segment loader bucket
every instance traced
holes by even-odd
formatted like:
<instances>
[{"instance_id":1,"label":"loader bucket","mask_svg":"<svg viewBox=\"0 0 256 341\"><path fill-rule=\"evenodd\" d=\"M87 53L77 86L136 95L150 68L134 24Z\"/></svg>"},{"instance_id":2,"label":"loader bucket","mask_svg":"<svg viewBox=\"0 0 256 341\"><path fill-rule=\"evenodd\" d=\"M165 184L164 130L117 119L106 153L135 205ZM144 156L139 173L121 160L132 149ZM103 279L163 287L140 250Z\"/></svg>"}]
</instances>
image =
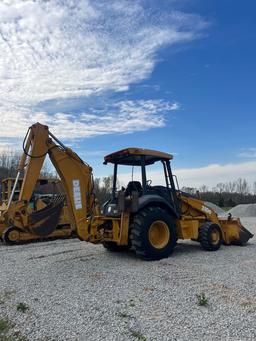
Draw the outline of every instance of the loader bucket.
<instances>
[{"instance_id":1,"label":"loader bucket","mask_svg":"<svg viewBox=\"0 0 256 341\"><path fill-rule=\"evenodd\" d=\"M43 237L48 235L55 231L56 227L57 227L61 212L62 209L64 204L64 197L58 197L58 198L51 202L49 205L42 209L31 214L30 215L28 221L29 221L28 228L29 232L38 236L42 236Z\"/></svg>"},{"instance_id":2,"label":"loader bucket","mask_svg":"<svg viewBox=\"0 0 256 341\"><path fill-rule=\"evenodd\" d=\"M242 246L246 244L251 237L255 236L243 226L239 218L231 218L223 219L225 218L221 218L219 219L222 231L224 243L228 245L232 244L236 245L240 245Z\"/></svg>"}]
</instances>

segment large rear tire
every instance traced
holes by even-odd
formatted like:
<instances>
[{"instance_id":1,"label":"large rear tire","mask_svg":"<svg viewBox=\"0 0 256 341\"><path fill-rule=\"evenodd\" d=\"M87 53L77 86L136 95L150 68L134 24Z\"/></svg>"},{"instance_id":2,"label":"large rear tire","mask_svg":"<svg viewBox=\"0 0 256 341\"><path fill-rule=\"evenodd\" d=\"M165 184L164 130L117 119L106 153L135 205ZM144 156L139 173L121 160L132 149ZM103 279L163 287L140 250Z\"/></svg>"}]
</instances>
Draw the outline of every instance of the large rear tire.
<instances>
[{"instance_id":1,"label":"large rear tire","mask_svg":"<svg viewBox=\"0 0 256 341\"><path fill-rule=\"evenodd\" d=\"M202 248L208 251L217 251L220 247L222 243L222 233L220 228L219 225L210 222L206 222L200 227L199 232L199 240L201 244Z\"/></svg>"},{"instance_id":2,"label":"large rear tire","mask_svg":"<svg viewBox=\"0 0 256 341\"><path fill-rule=\"evenodd\" d=\"M175 221L166 210L159 207L147 207L138 212L134 217L130 229L130 237L131 245L137 256L146 260L157 260L168 257L173 251L177 241Z\"/></svg>"}]
</instances>

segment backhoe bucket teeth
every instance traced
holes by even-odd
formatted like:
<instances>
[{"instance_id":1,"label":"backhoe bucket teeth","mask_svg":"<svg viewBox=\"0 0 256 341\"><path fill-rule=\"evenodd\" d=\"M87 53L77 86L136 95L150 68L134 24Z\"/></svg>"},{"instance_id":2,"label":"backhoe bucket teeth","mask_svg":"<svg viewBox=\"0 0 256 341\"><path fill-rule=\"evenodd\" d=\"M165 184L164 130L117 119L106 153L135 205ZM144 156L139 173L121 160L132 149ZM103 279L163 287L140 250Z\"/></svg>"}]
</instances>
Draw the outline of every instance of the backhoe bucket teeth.
<instances>
[{"instance_id":1,"label":"backhoe bucket teeth","mask_svg":"<svg viewBox=\"0 0 256 341\"><path fill-rule=\"evenodd\" d=\"M44 208L36 212L33 212L29 217L29 221L28 228L30 232L36 235L44 237L44 236L48 236L50 234L55 231L57 225L61 214L61 211L64 205L64 198L63 197L59 198L58 198L53 202Z\"/></svg>"}]
</instances>

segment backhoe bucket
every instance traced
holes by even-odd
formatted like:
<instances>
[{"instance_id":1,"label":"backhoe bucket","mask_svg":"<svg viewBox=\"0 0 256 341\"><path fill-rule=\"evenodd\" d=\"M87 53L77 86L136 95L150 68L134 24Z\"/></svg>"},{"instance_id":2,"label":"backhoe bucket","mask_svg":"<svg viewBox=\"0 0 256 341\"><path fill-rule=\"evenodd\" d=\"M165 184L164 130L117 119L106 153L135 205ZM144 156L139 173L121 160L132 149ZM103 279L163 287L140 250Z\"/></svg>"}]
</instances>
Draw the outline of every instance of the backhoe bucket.
<instances>
[{"instance_id":1,"label":"backhoe bucket","mask_svg":"<svg viewBox=\"0 0 256 341\"><path fill-rule=\"evenodd\" d=\"M232 244L236 245L240 245L242 246L246 244L251 237L255 236L243 226L239 218L229 218L225 219L223 218L219 218L220 223L222 230L223 237L224 243L228 245Z\"/></svg>"},{"instance_id":2,"label":"backhoe bucket","mask_svg":"<svg viewBox=\"0 0 256 341\"><path fill-rule=\"evenodd\" d=\"M63 208L65 198L61 197L58 197L46 207L36 212L33 212L29 217L29 221L28 228L30 233L40 236L44 237L47 236L53 232L54 232L58 224L59 219Z\"/></svg>"}]
</instances>

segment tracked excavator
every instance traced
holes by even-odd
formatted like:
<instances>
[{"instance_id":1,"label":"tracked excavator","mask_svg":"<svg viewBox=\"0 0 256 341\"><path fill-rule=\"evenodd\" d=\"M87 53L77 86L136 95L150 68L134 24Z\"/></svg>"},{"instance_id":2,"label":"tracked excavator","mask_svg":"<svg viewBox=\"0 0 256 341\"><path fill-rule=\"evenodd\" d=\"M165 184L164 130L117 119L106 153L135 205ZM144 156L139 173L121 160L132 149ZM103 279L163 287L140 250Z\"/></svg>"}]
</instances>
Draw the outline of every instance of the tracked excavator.
<instances>
[{"instance_id":1,"label":"tracked excavator","mask_svg":"<svg viewBox=\"0 0 256 341\"><path fill-rule=\"evenodd\" d=\"M139 148L127 148L107 155L104 160L104 164L113 164L113 184L112 193L108 201L100 208L94 194L92 168L86 163L73 151L61 143L49 130L47 126L37 123L30 127L24 141L24 153L22 157L23 164L27 164L25 172L24 187L28 182L32 188L38 177L46 155L48 155L62 181L66 194L70 222L81 240L93 243L100 243L110 251L134 250L138 257L148 260L158 260L169 256L173 251L178 239L191 239L200 243L203 249L210 251L217 251L222 244L235 244L244 245L253 235L243 226L238 218L220 218L211 208L206 206L204 202L180 191L175 183L170 162L173 156L163 152ZM63 201L59 199L48 207L38 212L36 216L29 214L26 200L21 200L16 203L11 204L7 218L9 225L13 228L42 233L49 230L48 218L58 220ZM117 190L118 169L123 166L128 166L139 169L141 181L130 181L122 190ZM162 164L164 185L153 185L147 176L148 165Z\"/></svg>"}]
</instances>

